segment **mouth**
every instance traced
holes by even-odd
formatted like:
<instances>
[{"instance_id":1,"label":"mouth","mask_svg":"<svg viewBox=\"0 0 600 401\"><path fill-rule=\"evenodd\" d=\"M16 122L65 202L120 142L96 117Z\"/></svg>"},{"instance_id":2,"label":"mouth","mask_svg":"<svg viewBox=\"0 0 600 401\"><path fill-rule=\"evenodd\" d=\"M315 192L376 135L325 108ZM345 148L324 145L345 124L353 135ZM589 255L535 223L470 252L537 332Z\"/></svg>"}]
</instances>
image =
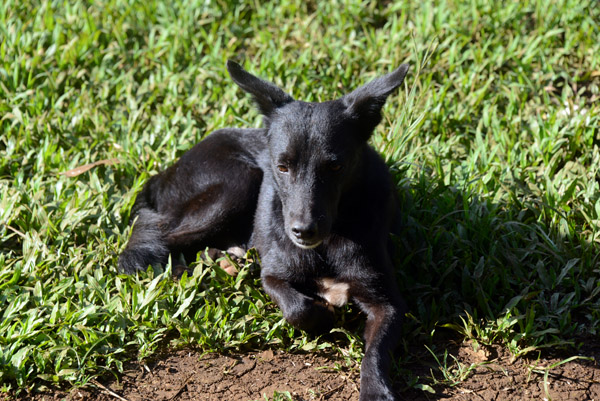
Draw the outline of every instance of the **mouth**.
<instances>
[{"instance_id":1,"label":"mouth","mask_svg":"<svg viewBox=\"0 0 600 401\"><path fill-rule=\"evenodd\" d=\"M297 246L302 249L313 249L319 246L322 242L322 240L317 241L313 242L303 240L295 238L291 238L292 242Z\"/></svg>"}]
</instances>

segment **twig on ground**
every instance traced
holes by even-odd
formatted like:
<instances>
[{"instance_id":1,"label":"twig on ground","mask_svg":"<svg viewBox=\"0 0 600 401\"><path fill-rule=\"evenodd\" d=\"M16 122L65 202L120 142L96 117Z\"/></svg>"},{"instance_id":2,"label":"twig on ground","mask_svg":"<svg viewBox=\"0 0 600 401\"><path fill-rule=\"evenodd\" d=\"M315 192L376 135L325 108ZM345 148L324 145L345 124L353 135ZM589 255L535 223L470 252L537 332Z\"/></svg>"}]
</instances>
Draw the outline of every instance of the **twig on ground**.
<instances>
[{"instance_id":1,"label":"twig on ground","mask_svg":"<svg viewBox=\"0 0 600 401\"><path fill-rule=\"evenodd\" d=\"M122 401L130 401L116 393L109 388L103 385L97 381L96 380L92 380L92 383L97 386L102 390L112 396Z\"/></svg>"},{"instance_id":2,"label":"twig on ground","mask_svg":"<svg viewBox=\"0 0 600 401\"><path fill-rule=\"evenodd\" d=\"M334 393L341 389L344 385L345 384L341 384L341 385L322 394L321 395L319 399L319 401L322 401L327 399Z\"/></svg>"}]
</instances>

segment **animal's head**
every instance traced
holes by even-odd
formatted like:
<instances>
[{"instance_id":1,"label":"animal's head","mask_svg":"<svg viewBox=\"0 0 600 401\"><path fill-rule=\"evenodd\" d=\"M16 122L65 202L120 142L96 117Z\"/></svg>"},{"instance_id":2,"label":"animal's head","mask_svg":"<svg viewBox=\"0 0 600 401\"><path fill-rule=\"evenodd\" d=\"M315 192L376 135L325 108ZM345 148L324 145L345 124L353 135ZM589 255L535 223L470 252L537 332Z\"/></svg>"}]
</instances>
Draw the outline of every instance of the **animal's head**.
<instances>
[{"instance_id":1,"label":"animal's head","mask_svg":"<svg viewBox=\"0 0 600 401\"><path fill-rule=\"evenodd\" d=\"M228 61L227 67L232 78L238 86L252 95L264 117L274 185L281 200L286 234L298 247L308 249L316 247L329 235L336 216L341 196L360 173L361 159L374 128L381 121L381 109L387 98L403 81L409 65L403 64L391 73L373 80L337 100L321 103L308 103L296 100L275 85L254 76L232 61Z\"/></svg>"}]
</instances>

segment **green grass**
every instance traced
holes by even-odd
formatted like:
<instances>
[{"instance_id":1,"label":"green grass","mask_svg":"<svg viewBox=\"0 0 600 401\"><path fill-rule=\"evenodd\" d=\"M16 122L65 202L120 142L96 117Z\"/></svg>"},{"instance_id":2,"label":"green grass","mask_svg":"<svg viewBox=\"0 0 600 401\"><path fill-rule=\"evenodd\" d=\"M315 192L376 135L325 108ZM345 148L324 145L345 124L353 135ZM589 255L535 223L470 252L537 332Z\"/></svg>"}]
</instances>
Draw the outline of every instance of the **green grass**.
<instances>
[{"instance_id":1,"label":"green grass","mask_svg":"<svg viewBox=\"0 0 600 401\"><path fill-rule=\"evenodd\" d=\"M149 176L165 168L211 130L228 126L257 126L261 122L249 99L229 79L223 66L229 57L243 63L250 71L275 81L297 98L310 101L329 100L406 61L412 65L404 92L389 99L383 120L372 141L388 161L396 179L403 207L403 231L398 237L398 279L411 310L402 341L404 347L427 343L438 356L448 355L431 343L436 330L452 329L479 344L503 344L517 357L538 349L576 344L581 336L597 336L600 326L600 189L600 139L600 10L594 1L531 1L513 2L465 1L368 3L355 0L322 2L291 0L262 3L227 0L161 2L157 0L51 1L5 1L0 6L0 376L3 388L22 389L48 384L81 385L100 374L118 374L126 360L150 355L159 347L191 344L207 351L243 350L271 347L289 351L331 349L359 361L362 344L352 305L341 315L350 327L325 340L310 338L288 326L260 287L256 266L251 257L234 280L211 263L197 263L193 274L172 281L170 268L127 277L116 270L117 257L128 239L128 218L135 196ZM98 164L79 175L63 173L90 163ZM426 388L419 378L399 376L411 386ZM397 373L411 357L409 352L398 356Z\"/></svg>"}]
</instances>

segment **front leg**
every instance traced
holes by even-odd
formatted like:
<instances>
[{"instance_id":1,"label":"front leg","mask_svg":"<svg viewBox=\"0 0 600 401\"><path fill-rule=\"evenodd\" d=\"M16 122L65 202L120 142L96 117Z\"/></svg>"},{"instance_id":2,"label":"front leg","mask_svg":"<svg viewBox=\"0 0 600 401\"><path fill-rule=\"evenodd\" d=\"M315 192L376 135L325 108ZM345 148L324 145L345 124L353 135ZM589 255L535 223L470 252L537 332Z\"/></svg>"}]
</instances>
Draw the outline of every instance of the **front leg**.
<instances>
[{"instance_id":1,"label":"front leg","mask_svg":"<svg viewBox=\"0 0 600 401\"><path fill-rule=\"evenodd\" d=\"M262 279L263 288L281 309L284 317L287 321L295 327L311 333L317 334L326 333L332 329L334 321L334 314L332 308L329 308L326 303L314 296L309 295L287 281L273 275L263 274Z\"/></svg>"},{"instance_id":2,"label":"front leg","mask_svg":"<svg viewBox=\"0 0 600 401\"><path fill-rule=\"evenodd\" d=\"M361 300L357 297L358 302L367 315L367 321L364 336L366 345L364 357L361 366L361 382L360 401L392 401L396 400L389 381L389 371L391 359L391 353L396 346L399 338L403 315L406 309L402 301L379 303L374 303L370 300Z\"/></svg>"}]
</instances>

